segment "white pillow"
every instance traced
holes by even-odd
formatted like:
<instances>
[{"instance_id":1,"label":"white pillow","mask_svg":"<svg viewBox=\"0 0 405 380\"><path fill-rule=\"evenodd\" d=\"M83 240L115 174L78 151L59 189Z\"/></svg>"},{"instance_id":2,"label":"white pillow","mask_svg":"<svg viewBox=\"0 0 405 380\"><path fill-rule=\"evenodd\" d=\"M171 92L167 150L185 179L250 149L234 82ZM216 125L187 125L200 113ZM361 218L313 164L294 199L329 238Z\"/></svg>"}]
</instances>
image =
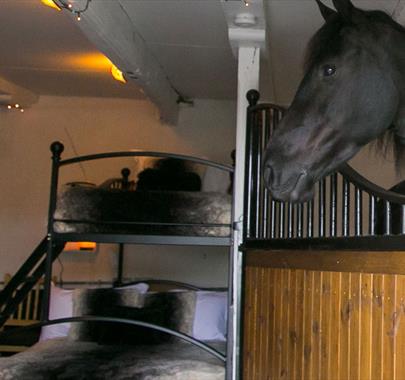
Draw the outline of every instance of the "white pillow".
<instances>
[{"instance_id":1,"label":"white pillow","mask_svg":"<svg viewBox=\"0 0 405 380\"><path fill-rule=\"evenodd\" d=\"M73 290L67 290L57 287L52 284L51 287L50 299L49 320L72 317L73 307ZM61 324L51 325L42 327L40 336L39 341L60 337L64 337L67 336L70 328L71 323L63 323Z\"/></svg>"},{"instance_id":2,"label":"white pillow","mask_svg":"<svg viewBox=\"0 0 405 380\"><path fill-rule=\"evenodd\" d=\"M196 339L206 341L213 340L226 341L227 319L227 292L207 291L197 291L196 304L193 328L193 337Z\"/></svg>"},{"instance_id":3,"label":"white pillow","mask_svg":"<svg viewBox=\"0 0 405 380\"><path fill-rule=\"evenodd\" d=\"M146 294L149 288L149 285L146 283L137 283L135 284L134 284L126 286L124 285L120 287L116 287L115 289L135 289L141 294Z\"/></svg>"}]
</instances>

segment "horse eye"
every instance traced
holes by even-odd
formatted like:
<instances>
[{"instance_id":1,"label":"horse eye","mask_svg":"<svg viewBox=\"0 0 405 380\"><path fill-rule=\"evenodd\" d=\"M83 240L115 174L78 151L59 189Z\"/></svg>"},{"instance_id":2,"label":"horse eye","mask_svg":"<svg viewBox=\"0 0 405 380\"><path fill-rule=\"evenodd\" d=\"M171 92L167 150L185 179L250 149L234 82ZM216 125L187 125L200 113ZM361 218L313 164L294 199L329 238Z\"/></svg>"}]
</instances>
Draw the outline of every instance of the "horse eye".
<instances>
[{"instance_id":1,"label":"horse eye","mask_svg":"<svg viewBox=\"0 0 405 380\"><path fill-rule=\"evenodd\" d=\"M336 67L333 65L326 65L324 66L323 67L323 74L326 78L327 77L334 75L336 71Z\"/></svg>"}]
</instances>

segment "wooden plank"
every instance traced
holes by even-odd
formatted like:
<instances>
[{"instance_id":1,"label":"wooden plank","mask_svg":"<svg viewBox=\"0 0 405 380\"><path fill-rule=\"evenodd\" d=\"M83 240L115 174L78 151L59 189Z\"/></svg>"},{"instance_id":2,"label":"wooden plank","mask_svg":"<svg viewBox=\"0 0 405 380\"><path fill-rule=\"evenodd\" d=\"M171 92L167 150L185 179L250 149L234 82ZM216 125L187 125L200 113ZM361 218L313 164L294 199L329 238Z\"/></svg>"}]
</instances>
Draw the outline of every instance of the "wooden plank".
<instances>
[{"instance_id":1,"label":"wooden plank","mask_svg":"<svg viewBox=\"0 0 405 380\"><path fill-rule=\"evenodd\" d=\"M330 318L329 320L331 325L330 340L329 348L330 358L329 373L330 371L330 378L341 379L340 372L341 361L340 358L340 336L341 324L340 319L341 297L340 289L341 285L341 273L336 273L332 272L331 275L331 299Z\"/></svg>"},{"instance_id":2,"label":"wooden plank","mask_svg":"<svg viewBox=\"0 0 405 380\"><path fill-rule=\"evenodd\" d=\"M243 363L242 368L243 378L249 378L250 372L250 367L252 363L251 352L251 344L250 340L252 335L251 333L252 327L251 328L252 322L252 316L251 287L251 273L254 268L245 268L245 276L244 299L244 304L243 333Z\"/></svg>"},{"instance_id":3,"label":"wooden plank","mask_svg":"<svg viewBox=\"0 0 405 380\"><path fill-rule=\"evenodd\" d=\"M340 362L340 375L342 379L349 379L350 357L351 354L350 349L350 322L352 310L352 305L350 293L351 281L351 273L341 273L341 282L340 291L341 295L340 308L340 348L339 352Z\"/></svg>"},{"instance_id":4,"label":"wooden plank","mask_svg":"<svg viewBox=\"0 0 405 380\"><path fill-rule=\"evenodd\" d=\"M384 309L383 318L384 318L383 325L382 348L383 346L383 380L395 380L395 362L394 358L395 348L395 338L397 326L397 317L395 309L396 278L397 276L384 276L383 283L383 287L384 291L383 298Z\"/></svg>"},{"instance_id":5,"label":"wooden plank","mask_svg":"<svg viewBox=\"0 0 405 380\"><path fill-rule=\"evenodd\" d=\"M258 364L259 362L259 351L257 348L258 342L260 338L260 329L258 326L258 291L259 287L258 280L258 276L259 268L254 268L254 271L252 273L253 280L252 281L252 300L253 320L252 318L253 326L252 335L253 335L251 351L252 351L252 369L251 367L252 378L255 379L257 378L257 372L259 368Z\"/></svg>"},{"instance_id":6,"label":"wooden plank","mask_svg":"<svg viewBox=\"0 0 405 380\"><path fill-rule=\"evenodd\" d=\"M312 380L312 359L313 355L312 340L313 309L313 300L314 278L314 272L307 271L304 293L304 306L305 314L301 315L304 320L304 332L303 337L304 341L303 345L304 347L303 370L303 379Z\"/></svg>"},{"instance_id":7,"label":"wooden plank","mask_svg":"<svg viewBox=\"0 0 405 380\"><path fill-rule=\"evenodd\" d=\"M281 345L281 358L280 375L280 379L289 379L289 358L288 354L289 350L289 318L291 298L290 296L291 270L283 270L283 278L282 285L283 283L282 294L283 303L282 312L283 318L282 316Z\"/></svg>"},{"instance_id":8,"label":"wooden plank","mask_svg":"<svg viewBox=\"0 0 405 380\"><path fill-rule=\"evenodd\" d=\"M297 275L295 269L290 272L290 302L288 330L289 336L288 352L289 364L289 370L288 375L289 379L293 380L297 379L296 369L297 363L297 335L298 321L300 320L300 316L297 313L297 299L298 295L297 282Z\"/></svg>"},{"instance_id":9,"label":"wooden plank","mask_svg":"<svg viewBox=\"0 0 405 380\"><path fill-rule=\"evenodd\" d=\"M371 364L372 368L371 371L373 375L373 379L380 380L383 378L383 364L384 366L383 357L382 341L383 331L383 314L384 310L383 301L383 275L373 275L373 284L372 293L373 297L372 308L372 319L373 323L372 336L372 355Z\"/></svg>"},{"instance_id":10,"label":"wooden plank","mask_svg":"<svg viewBox=\"0 0 405 380\"><path fill-rule=\"evenodd\" d=\"M321 340L320 333L322 316L321 299L322 277L324 273L317 271L314 274L313 306L313 313L311 330L312 332L312 367L311 372L314 380L323 380L320 378L321 352Z\"/></svg>"},{"instance_id":11,"label":"wooden plank","mask_svg":"<svg viewBox=\"0 0 405 380\"><path fill-rule=\"evenodd\" d=\"M405 276L398 276L397 281L396 311L398 314L398 327L396 339L396 358L395 375L396 380L402 380L405 376Z\"/></svg>"},{"instance_id":12,"label":"wooden plank","mask_svg":"<svg viewBox=\"0 0 405 380\"><path fill-rule=\"evenodd\" d=\"M297 332L296 341L297 349L296 353L297 357L295 373L297 379L303 379L303 371L304 341L303 337L304 331L304 320L303 316L305 312L304 305L304 293L305 279L306 273L302 270L296 271L297 283Z\"/></svg>"},{"instance_id":13,"label":"wooden plank","mask_svg":"<svg viewBox=\"0 0 405 380\"><path fill-rule=\"evenodd\" d=\"M246 258L246 262L248 266L265 266L277 268L330 271L339 272L368 273L395 274L405 274L405 256L403 252L387 251L370 252L356 251L335 251L317 250L311 251L283 250L275 251L257 250L247 251Z\"/></svg>"},{"instance_id":14,"label":"wooden plank","mask_svg":"<svg viewBox=\"0 0 405 380\"><path fill-rule=\"evenodd\" d=\"M273 332L274 334L273 347L273 359L274 357L272 372L272 379L279 379L280 368L281 362L281 350L280 346L281 334L281 324L280 320L282 319L282 285L281 283L282 279L281 274L281 270L277 269L275 272L274 286L275 296L274 302L275 312L274 328Z\"/></svg>"},{"instance_id":15,"label":"wooden plank","mask_svg":"<svg viewBox=\"0 0 405 380\"><path fill-rule=\"evenodd\" d=\"M261 346L262 354L264 362L263 363L263 371L262 378L266 379L270 378L270 370L271 366L270 361L269 345L270 335L270 323L271 321L269 317L271 313L272 304L270 296L271 292L270 284L272 279L271 280L270 272L269 268L264 268L264 277L262 287L261 297L263 297L264 310L263 313L262 338L263 338Z\"/></svg>"},{"instance_id":16,"label":"wooden plank","mask_svg":"<svg viewBox=\"0 0 405 380\"><path fill-rule=\"evenodd\" d=\"M320 375L321 379L330 379L330 341L331 327L330 323L331 317L331 307L330 303L331 295L331 273L326 271L323 275L321 287L321 303L322 311L321 334L321 362Z\"/></svg>"},{"instance_id":17,"label":"wooden plank","mask_svg":"<svg viewBox=\"0 0 405 380\"><path fill-rule=\"evenodd\" d=\"M360 367L361 379L372 379L372 365L371 361L372 349L372 294L373 274L363 274L361 277L361 292L360 296L361 318L360 322L361 330L361 336Z\"/></svg>"},{"instance_id":18,"label":"wooden plank","mask_svg":"<svg viewBox=\"0 0 405 380\"><path fill-rule=\"evenodd\" d=\"M264 374L265 370L266 363L265 352L265 342L266 336L265 331L266 310L266 306L265 281L265 272L266 268L259 268L258 275L259 279L257 293L258 310L257 329L259 335L257 344L256 351L258 351L258 366L257 378L265 378Z\"/></svg>"},{"instance_id":19,"label":"wooden plank","mask_svg":"<svg viewBox=\"0 0 405 380\"><path fill-rule=\"evenodd\" d=\"M275 315L276 309L275 305L276 297L276 288L275 284L276 280L276 273L278 270L272 268L269 275L271 276L270 286L270 290L269 299L271 303L270 305L269 324L269 341L268 345L269 357L269 378L272 378L273 373L273 369L275 365L275 342L276 338L275 334L276 320L276 313Z\"/></svg>"},{"instance_id":20,"label":"wooden plank","mask_svg":"<svg viewBox=\"0 0 405 380\"><path fill-rule=\"evenodd\" d=\"M256 349L259 353L259 369L258 378L264 379L266 378L267 366L268 360L266 354L266 347L268 334L266 333L268 330L267 323L268 325L268 317L267 312L268 308L268 304L266 284L267 272L268 272L267 268L260 268L259 275L260 281L259 286L257 290L259 306L257 324L260 335L258 347Z\"/></svg>"},{"instance_id":21,"label":"wooden plank","mask_svg":"<svg viewBox=\"0 0 405 380\"><path fill-rule=\"evenodd\" d=\"M360 345L361 339L360 320L361 316L360 303L360 288L361 274L357 273L351 273L351 283L350 294L351 298L352 310L350 320L350 357L349 380L360 380Z\"/></svg>"}]
</instances>

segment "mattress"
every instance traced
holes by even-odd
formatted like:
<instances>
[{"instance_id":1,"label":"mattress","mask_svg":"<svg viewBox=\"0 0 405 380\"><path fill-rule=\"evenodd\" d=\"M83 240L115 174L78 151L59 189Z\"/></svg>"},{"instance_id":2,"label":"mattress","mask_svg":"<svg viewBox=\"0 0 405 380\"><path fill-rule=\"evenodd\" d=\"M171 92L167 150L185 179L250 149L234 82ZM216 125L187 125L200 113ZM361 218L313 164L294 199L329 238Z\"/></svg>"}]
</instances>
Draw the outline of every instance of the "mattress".
<instances>
[{"instance_id":1,"label":"mattress","mask_svg":"<svg viewBox=\"0 0 405 380\"><path fill-rule=\"evenodd\" d=\"M80 186L65 186L58 196L57 207L54 215L56 220L54 227L55 231L61 233L120 233L158 235L209 236L225 237L230 235L231 211L231 195L217 192L152 191L129 191L113 190ZM173 225L173 223L180 223L183 225Z\"/></svg>"},{"instance_id":2,"label":"mattress","mask_svg":"<svg viewBox=\"0 0 405 380\"><path fill-rule=\"evenodd\" d=\"M26 351L11 357L0 358L0 380L47 380L51 379L70 380L99 380L103 379L126 380L131 379L148 380L225 380L224 364L206 352L185 342L178 340L168 343L153 345L132 346L102 345L92 342L79 342L64 338L57 338L38 343ZM223 352L225 348L225 342L211 342L210 345Z\"/></svg>"}]
</instances>

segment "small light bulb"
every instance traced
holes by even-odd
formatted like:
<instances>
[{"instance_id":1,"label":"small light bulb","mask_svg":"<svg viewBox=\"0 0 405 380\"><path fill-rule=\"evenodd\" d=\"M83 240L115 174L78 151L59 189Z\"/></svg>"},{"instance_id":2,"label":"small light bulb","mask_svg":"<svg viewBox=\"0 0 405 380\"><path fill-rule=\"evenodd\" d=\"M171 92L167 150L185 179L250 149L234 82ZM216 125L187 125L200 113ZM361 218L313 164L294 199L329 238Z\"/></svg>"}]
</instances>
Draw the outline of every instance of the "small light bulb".
<instances>
[{"instance_id":1,"label":"small light bulb","mask_svg":"<svg viewBox=\"0 0 405 380\"><path fill-rule=\"evenodd\" d=\"M15 104L15 108L19 108L21 106L19 104Z\"/></svg>"},{"instance_id":2,"label":"small light bulb","mask_svg":"<svg viewBox=\"0 0 405 380\"><path fill-rule=\"evenodd\" d=\"M24 109L20 109L20 112L23 113L24 111Z\"/></svg>"},{"instance_id":3,"label":"small light bulb","mask_svg":"<svg viewBox=\"0 0 405 380\"><path fill-rule=\"evenodd\" d=\"M81 20L81 16L80 13L77 13L77 21L80 21Z\"/></svg>"},{"instance_id":4,"label":"small light bulb","mask_svg":"<svg viewBox=\"0 0 405 380\"><path fill-rule=\"evenodd\" d=\"M13 107L10 105L8 105L7 108L10 109Z\"/></svg>"},{"instance_id":5,"label":"small light bulb","mask_svg":"<svg viewBox=\"0 0 405 380\"><path fill-rule=\"evenodd\" d=\"M72 8L72 4L69 3L68 6L69 10L70 9Z\"/></svg>"}]
</instances>

